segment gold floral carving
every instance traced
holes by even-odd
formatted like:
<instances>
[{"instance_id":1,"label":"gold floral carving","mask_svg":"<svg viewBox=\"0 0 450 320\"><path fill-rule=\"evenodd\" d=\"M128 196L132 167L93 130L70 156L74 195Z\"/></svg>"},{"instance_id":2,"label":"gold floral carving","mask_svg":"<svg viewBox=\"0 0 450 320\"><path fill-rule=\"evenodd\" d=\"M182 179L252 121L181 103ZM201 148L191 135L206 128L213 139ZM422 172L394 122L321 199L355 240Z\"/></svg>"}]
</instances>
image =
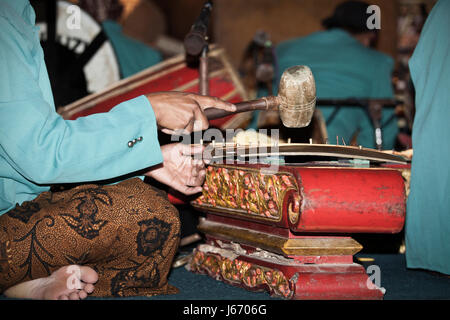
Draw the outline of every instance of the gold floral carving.
<instances>
[{"instance_id":1,"label":"gold floral carving","mask_svg":"<svg viewBox=\"0 0 450 320\"><path fill-rule=\"evenodd\" d=\"M300 214L300 197L298 193L299 192L293 194L293 196L288 203L288 216L290 223L294 225L298 222Z\"/></svg>"},{"instance_id":2,"label":"gold floral carving","mask_svg":"<svg viewBox=\"0 0 450 320\"><path fill-rule=\"evenodd\" d=\"M295 191L297 201L297 205L293 204L290 210L296 210L299 214L299 205L300 197L296 180L292 174L287 172L281 172L265 174L258 169L221 165L212 165L207 168L207 172L202 195L191 203L195 206L225 213L238 214L271 220L280 221L282 217L283 203L286 193L291 190Z\"/></svg>"},{"instance_id":3,"label":"gold floral carving","mask_svg":"<svg viewBox=\"0 0 450 320\"><path fill-rule=\"evenodd\" d=\"M231 260L217 254L207 253L198 250L194 250L194 255L190 262L190 270L199 273L205 273L212 277L233 285L240 286L253 291L259 291L268 289L271 295L279 296L288 299L292 297L294 293L293 289L295 284L288 280L283 273L277 270L256 265L242 260L236 259Z\"/></svg>"}]
</instances>

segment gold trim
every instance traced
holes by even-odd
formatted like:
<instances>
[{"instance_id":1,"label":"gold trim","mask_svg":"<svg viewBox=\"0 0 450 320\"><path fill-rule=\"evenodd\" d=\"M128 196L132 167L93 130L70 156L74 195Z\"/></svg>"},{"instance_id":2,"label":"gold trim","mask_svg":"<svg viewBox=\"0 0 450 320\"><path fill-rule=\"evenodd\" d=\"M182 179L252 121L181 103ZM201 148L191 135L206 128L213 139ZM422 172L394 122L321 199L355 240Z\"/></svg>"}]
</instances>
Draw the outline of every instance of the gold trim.
<instances>
[{"instance_id":1,"label":"gold trim","mask_svg":"<svg viewBox=\"0 0 450 320\"><path fill-rule=\"evenodd\" d=\"M353 255L360 251L363 247L358 242L351 238L331 237L321 237L301 238L291 239L244 228L232 226L220 223L213 222L206 220L202 220L197 229L207 234L228 240L249 245L286 256L310 256L333 255Z\"/></svg>"},{"instance_id":2,"label":"gold trim","mask_svg":"<svg viewBox=\"0 0 450 320\"><path fill-rule=\"evenodd\" d=\"M300 213L292 209L292 203L289 203L288 208L288 215L290 223L294 225L298 222Z\"/></svg>"}]
</instances>

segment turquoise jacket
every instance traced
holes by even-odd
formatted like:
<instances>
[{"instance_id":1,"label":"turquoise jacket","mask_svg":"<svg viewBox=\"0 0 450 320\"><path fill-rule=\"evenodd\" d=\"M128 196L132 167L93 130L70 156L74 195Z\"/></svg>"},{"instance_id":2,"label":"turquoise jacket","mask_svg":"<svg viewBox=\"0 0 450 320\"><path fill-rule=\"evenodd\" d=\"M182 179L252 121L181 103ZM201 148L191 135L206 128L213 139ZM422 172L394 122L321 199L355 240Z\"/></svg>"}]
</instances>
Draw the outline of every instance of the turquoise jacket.
<instances>
[{"instance_id":1,"label":"turquoise jacket","mask_svg":"<svg viewBox=\"0 0 450 320\"><path fill-rule=\"evenodd\" d=\"M139 72L162 61L162 55L157 51L151 47L143 43L125 35L122 30L122 26L115 21L107 20L102 23L103 29L111 42L118 60L121 76L123 79Z\"/></svg>"},{"instance_id":2,"label":"turquoise jacket","mask_svg":"<svg viewBox=\"0 0 450 320\"><path fill-rule=\"evenodd\" d=\"M35 25L35 13L28 0L1 0L0 5L0 202L0 214L25 201L33 199L42 192L49 190L49 185L59 183L90 182L111 179L155 165L163 161L157 136L157 126L152 108L147 98L143 96L138 97L120 104L107 113L97 114L70 121L65 120L56 113L48 76L38 36L38 29ZM139 137L144 138L132 147L128 147L128 142Z\"/></svg>"},{"instance_id":3,"label":"turquoise jacket","mask_svg":"<svg viewBox=\"0 0 450 320\"><path fill-rule=\"evenodd\" d=\"M408 198L405 230L406 238L406 259L408 267L433 270L450 275L450 98L450 0L440 0L434 7L430 13L424 26L417 46L409 63L412 78L416 91L416 110L412 132L412 140L414 152L411 169L410 193Z\"/></svg>"},{"instance_id":4,"label":"turquoise jacket","mask_svg":"<svg viewBox=\"0 0 450 320\"><path fill-rule=\"evenodd\" d=\"M280 43L276 48L276 53L278 64L278 74L273 90L277 93L279 80L283 71L289 67L296 65L306 65L310 67L316 81L317 97L322 99L329 98L339 99L348 98L393 98L393 89L391 83L391 75L393 68L393 59L386 55L372 49L365 47L348 33L341 29L333 29L317 32L305 37L297 38ZM338 135L340 145L343 137L348 144L357 130L360 130L358 136L358 143L363 146L373 148L375 147L374 129L366 112L360 108L350 107L342 107L335 117L330 121L331 116L336 107L320 107L326 122L329 121L327 128L330 143L334 143ZM384 138L383 149L389 149L393 148L398 130L396 121L392 118L394 109L384 109L382 122Z\"/></svg>"}]
</instances>

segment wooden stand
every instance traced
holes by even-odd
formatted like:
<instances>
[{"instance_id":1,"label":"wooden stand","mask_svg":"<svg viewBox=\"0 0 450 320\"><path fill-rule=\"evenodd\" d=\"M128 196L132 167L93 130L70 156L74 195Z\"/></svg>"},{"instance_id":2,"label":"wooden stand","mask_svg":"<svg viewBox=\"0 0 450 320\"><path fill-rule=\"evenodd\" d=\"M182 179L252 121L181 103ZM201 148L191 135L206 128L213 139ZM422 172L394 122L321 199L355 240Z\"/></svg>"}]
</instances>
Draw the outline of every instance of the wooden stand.
<instances>
[{"instance_id":1,"label":"wooden stand","mask_svg":"<svg viewBox=\"0 0 450 320\"><path fill-rule=\"evenodd\" d=\"M397 233L403 228L405 214L405 190L400 171L383 168L281 166L275 174L261 174L262 165L239 165L211 165L208 169L203 195L192 203L198 209L207 213L206 218L201 220L198 227L205 235L207 241L196 248L188 267L191 271L208 275L218 280L253 291L267 290L272 295L288 299L382 299L384 292L372 283L363 266L353 262L353 256L363 248L349 234L359 232Z\"/></svg>"},{"instance_id":2,"label":"wooden stand","mask_svg":"<svg viewBox=\"0 0 450 320\"><path fill-rule=\"evenodd\" d=\"M212 222L212 215L200 223L199 229L206 234L207 242L198 246L195 251L189 267L191 271L208 275L218 280L253 291L268 291L271 295L289 299L383 299L383 291L371 282L362 266L353 262L353 255L363 248L356 241L349 237L309 236L293 239L257 232L251 229L236 227L220 222ZM255 246L244 244L249 242L260 243ZM261 249L262 245L270 250ZM269 240L273 243L263 243ZM284 252L282 254L273 252Z\"/></svg>"}]
</instances>

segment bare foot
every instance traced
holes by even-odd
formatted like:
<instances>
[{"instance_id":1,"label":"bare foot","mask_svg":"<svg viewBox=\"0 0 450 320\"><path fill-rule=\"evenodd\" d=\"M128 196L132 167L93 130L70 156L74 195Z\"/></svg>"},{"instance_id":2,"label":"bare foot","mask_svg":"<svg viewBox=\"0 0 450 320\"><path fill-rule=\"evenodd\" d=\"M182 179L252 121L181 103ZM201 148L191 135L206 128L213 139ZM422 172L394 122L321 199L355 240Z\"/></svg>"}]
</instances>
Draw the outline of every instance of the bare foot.
<instances>
[{"instance_id":1,"label":"bare foot","mask_svg":"<svg viewBox=\"0 0 450 320\"><path fill-rule=\"evenodd\" d=\"M86 298L91 293L94 291L94 284L98 279L98 275L92 268L85 266L69 265L60 268L52 273L49 277L36 279L21 283L7 289L4 293L5 296L13 298L20 298L46 300L78 300Z\"/></svg>"}]
</instances>

